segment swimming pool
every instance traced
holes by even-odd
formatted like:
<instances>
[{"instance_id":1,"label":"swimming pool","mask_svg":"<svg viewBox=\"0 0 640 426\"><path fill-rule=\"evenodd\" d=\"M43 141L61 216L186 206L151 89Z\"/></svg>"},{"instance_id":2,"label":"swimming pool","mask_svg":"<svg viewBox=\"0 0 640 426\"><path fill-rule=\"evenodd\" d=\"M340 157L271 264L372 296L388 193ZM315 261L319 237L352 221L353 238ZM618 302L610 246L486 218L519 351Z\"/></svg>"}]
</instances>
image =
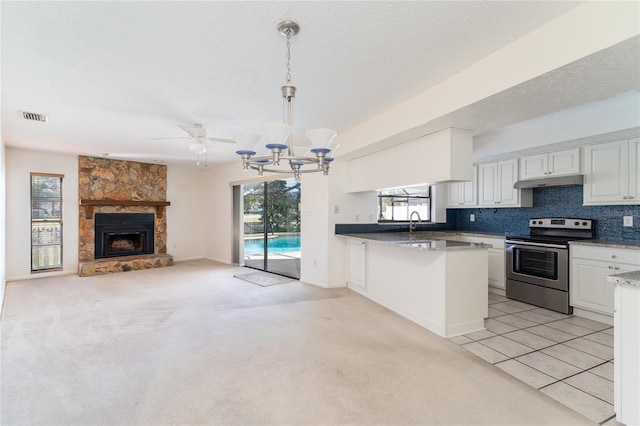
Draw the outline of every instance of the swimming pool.
<instances>
[{"instance_id":1,"label":"swimming pool","mask_svg":"<svg viewBox=\"0 0 640 426\"><path fill-rule=\"evenodd\" d=\"M283 253L300 252L300 235L284 235L268 239L268 249L271 254L278 253ZM256 239L254 240L244 240L244 254L262 255L264 252L264 239Z\"/></svg>"}]
</instances>

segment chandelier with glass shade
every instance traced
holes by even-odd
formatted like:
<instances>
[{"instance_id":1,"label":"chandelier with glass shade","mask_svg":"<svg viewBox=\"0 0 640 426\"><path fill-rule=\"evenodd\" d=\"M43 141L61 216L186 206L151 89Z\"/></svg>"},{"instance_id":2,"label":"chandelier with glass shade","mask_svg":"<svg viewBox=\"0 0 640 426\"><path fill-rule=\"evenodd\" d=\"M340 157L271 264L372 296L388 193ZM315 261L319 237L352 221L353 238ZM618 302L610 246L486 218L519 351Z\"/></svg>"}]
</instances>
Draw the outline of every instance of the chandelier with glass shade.
<instances>
[{"instance_id":1,"label":"chandelier with glass shade","mask_svg":"<svg viewBox=\"0 0 640 426\"><path fill-rule=\"evenodd\" d=\"M311 129L305 132L306 137L311 141L312 147L305 155L296 155L293 146L293 102L297 88L291 84L290 60L291 56L290 39L299 32L300 28L297 23L288 20L279 23L277 27L278 32L286 38L287 60L286 83L281 87L283 102L283 122L265 123L260 130L261 134L251 133L238 133L233 136L237 144L237 154L241 157L244 170L256 170L261 177L264 172L283 173L293 173L296 179L300 178L301 173L321 172L327 176L337 146L332 142L337 134L335 130L324 128Z\"/></svg>"}]
</instances>

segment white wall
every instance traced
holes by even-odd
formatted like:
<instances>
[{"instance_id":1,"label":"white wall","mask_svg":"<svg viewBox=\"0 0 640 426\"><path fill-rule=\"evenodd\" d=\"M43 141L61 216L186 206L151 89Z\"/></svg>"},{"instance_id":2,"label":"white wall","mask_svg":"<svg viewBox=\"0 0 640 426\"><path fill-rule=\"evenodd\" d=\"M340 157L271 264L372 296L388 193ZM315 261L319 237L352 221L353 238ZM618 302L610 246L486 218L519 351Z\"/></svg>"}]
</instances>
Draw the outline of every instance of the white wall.
<instances>
[{"instance_id":1,"label":"white wall","mask_svg":"<svg viewBox=\"0 0 640 426\"><path fill-rule=\"evenodd\" d=\"M1 316L6 285L6 214L5 202L6 198L5 196L6 192L5 188L6 184L5 167L5 146L1 138L1 129L0 132L0 314Z\"/></svg>"},{"instance_id":2,"label":"white wall","mask_svg":"<svg viewBox=\"0 0 640 426\"><path fill-rule=\"evenodd\" d=\"M204 202L208 227L203 232L205 239L205 256L210 259L230 264L232 260L233 234L233 209L232 188L229 182L248 180L257 176L257 172L243 172L240 160L238 162L222 166L213 167L204 174L205 187Z\"/></svg>"},{"instance_id":3,"label":"white wall","mask_svg":"<svg viewBox=\"0 0 640 426\"><path fill-rule=\"evenodd\" d=\"M6 153L7 210L6 219L8 225L6 235L6 245L11 248L6 253L6 275L8 280L12 280L61 274L59 272L30 274L30 172L38 172L64 174L63 185L63 274L77 274L78 264L78 160L75 155L7 148ZM201 228L207 226L203 197L205 185L202 171L170 166L167 171L167 199L172 205L166 208L168 241L167 250L177 261L205 257L205 236Z\"/></svg>"},{"instance_id":4,"label":"white wall","mask_svg":"<svg viewBox=\"0 0 640 426\"><path fill-rule=\"evenodd\" d=\"M307 283L325 287L329 287L328 278L329 260L328 256L329 238L327 230L329 219L329 176L325 176L321 173L315 173L302 176L301 188L301 281Z\"/></svg>"},{"instance_id":5,"label":"white wall","mask_svg":"<svg viewBox=\"0 0 640 426\"><path fill-rule=\"evenodd\" d=\"M348 193L347 182L349 171L347 162L336 161L332 167L328 182L329 186L329 200L327 208L329 209L329 217L327 229L327 236L329 241L327 257L329 269L327 273L327 282L331 287L346 286L348 258L347 242L334 234L336 224L353 223L377 223L377 216L378 200L376 191L370 191L354 193ZM338 206L338 213L334 213L334 206Z\"/></svg>"},{"instance_id":6,"label":"white wall","mask_svg":"<svg viewBox=\"0 0 640 426\"><path fill-rule=\"evenodd\" d=\"M78 160L76 155L26 150L7 147L6 152L6 248L6 280L13 280L64 274L73 274L78 272ZM32 275L30 269L30 246L31 242L30 223L30 172L63 174L63 272L45 272Z\"/></svg>"},{"instance_id":7,"label":"white wall","mask_svg":"<svg viewBox=\"0 0 640 426\"><path fill-rule=\"evenodd\" d=\"M173 256L175 261L179 261L206 257L205 245L206 239L205 230L210 227L211 219L205 209L205 171L175 166L168 166L167 173L167 200L172 204L166 208L167 222L167 252Z\"/></svg>"},{"instance_id":8,"label":"white wall","mask_svg":"<svg viewBox=\"0 0 640 426\"><path fill-rule=\"evenodd\" d=\"M5 148L4 141L2 137L2 127L0 124L0 315L2 314L3 304L6 285L6 207L5 209L6 201L6 195L5 156ZM1 80L1 71L2 67L0 65L0 82ZM0 16L2 7L0 2ZM0 98L1 96L1 88L0 90Z\"/></svg>"},{"instance_id":9,"label":"white wall","mask_svg":"<svg viewBox=\"0 0 640 426\"><path fill-rule=\"evenodd\" d=\"M345 286L344 273L345 251L341 240L334 236L335 223L376 222L377 205L375 192L364 192L350 195L347 191L347 162L334 161L329 176L325 176L320 173L306 174L302 175L301 194L301 249L302 253L301 268L301 281L323 287ZM245 183L254 182L259 179L256 172L243 172L239 161L232 164L214 168L206 173L205 204L209 225L206 232L206 257L226 263L232 262L233 224L232 189L229 183ZM334 205L338 206L339 213L333 213ZM278 175L270 175L270 178L282 178Z\"/></svg>"},{"instance_id":10,"label":"white wall","mask_svg":"<svg viewBox=\"0 0 640 426\"><path fill-rule=\"evenodd\" d=\"M475 159L576 139L632 128L640 126L640 92L627 92L612 98L589 103L508 126L487 133L474 136L473 149L473 155Z\"/></svg>"},{"instance_id":11,"label":"white wall","mask_svg":"<svg viewBox=\"0 0 640 426\"><path fill-rule=\"evenodd\" d=\"M351 194L347 192L348 162L335 161L328 176L318 173L302 175L301 218L302 225L301 234L302 248L301 271L301 281L323 287L341 287L346 285L346 269L347 253L345 241L334 235L336 223L377 223L377 195L375 191L362 192Z\"/></svg>"}]
</instances>

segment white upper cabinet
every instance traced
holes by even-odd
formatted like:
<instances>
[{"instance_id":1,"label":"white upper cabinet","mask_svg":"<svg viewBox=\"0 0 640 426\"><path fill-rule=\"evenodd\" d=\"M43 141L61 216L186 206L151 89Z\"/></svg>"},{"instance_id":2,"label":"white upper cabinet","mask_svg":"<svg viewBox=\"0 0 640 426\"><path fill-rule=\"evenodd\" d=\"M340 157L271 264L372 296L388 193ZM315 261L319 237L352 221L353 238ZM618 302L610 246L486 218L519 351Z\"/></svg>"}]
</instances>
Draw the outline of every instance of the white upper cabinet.
<instances>
[{"instance_id":1,"label":"white upper cabinet","mask_svg":"<svg viewBox=\"0 0 640 426\"><path fill-rule=\"evenodd\" d=\"M584 205L623 204L640 204L640 173L638 169L640 158L639 148L640 144L640 137L605 143L585 146L585 162L584 201Z\"/></svg>"},{"instance_id":2,"label":"white upper cabinet","mask_svg":"<svg viewBox=\"0 0 640 426\"><path fill-rule=\"evenodd\" d=\"M519 207L532 205L532 193L530 189L524 190L519 190L514 188L514 184L518 179L518 159L514 159L492 163L480 164L478 169L479 177L478 193L479 205L483 206L504 207Z\"/></svg>"},{"instance_id":3,"label":"white upper cabinet","mask_svg":"<svg viewBox=\"0 0 640 426\"><path fill-rule=\"evenodd\" d=\"M457 182L449 183L448 186L448 207L453 208L464 208L477 206L477 165L473 165L473 176L472 181Z\"/></svg>"},{"instance_id":4,"label":"white upper cabinet","mask_svg":"<svg viewBox=\"0 0 640 426\"><path fill-rule=\"evenodd\" d=\"M529 156L520 158L520 179L530 179L543 177L576 174L580 173L580 148L571 149L536 155Z\"/></svg>"},{"instance_id":5,"label":"white upper cabinet","mask_svg":"<svg viewBox=\"0 0 640 426\"><path fill-rule=\"evenodd\" d=\"M640 138L634 138L629 140L629 195L631 202L640 203L640 179Z\"/></svg>"}]
</instances>

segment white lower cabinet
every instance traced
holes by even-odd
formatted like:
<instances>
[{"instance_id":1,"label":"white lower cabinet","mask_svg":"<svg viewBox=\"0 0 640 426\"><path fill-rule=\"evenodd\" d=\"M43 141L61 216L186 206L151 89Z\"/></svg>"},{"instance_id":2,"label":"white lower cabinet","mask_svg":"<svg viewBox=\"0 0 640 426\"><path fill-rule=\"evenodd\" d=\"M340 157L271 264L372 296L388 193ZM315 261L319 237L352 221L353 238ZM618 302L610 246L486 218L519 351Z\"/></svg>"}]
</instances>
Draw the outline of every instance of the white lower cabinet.
<instances>
[{"instance_id":1,"label":"white lower cabinet","mask_svg":"<svg viewBox=\"0 0 640 426\"><path fill-rule=\"evenodd\" d=\"M640 424L640 379L640 287L621 284L616 284L614 289L615 297L614 334L614 408L617 422L628 425L636 425Z\"/></svg>"},{"instance_id":2,"label":"white lower cabinet","mask_svg":"<svg viewBox=\"0 0 640 426\"><path fill-rule=\"evenodd\" d=\"M493 288L500 290L499 293L505 292L505 259L504 240L503 238L493 237L458 235L445 238L450 240L474 243L481 243L493 245L488 250L488 285Z\"/></svg>"},{"instance_id":3,"label":"white lower cabinet","mask_svg":"<svg viewBox=\"0 0 640 426\"><path fill-rule=\"evenodd\" d=\"M349 275L348 286L357 286L362 288L366 288L367 243L360 240L348 240L349 264Z\"/></svg>"},{"instance_id":4,"label":"white lower cabinet","mask_svg":"<svg viewBox=\"0 0 640 426\"><path fill-rule=\"evenodd\" d=\"M622 249L606 247L596 247L572 245L570 251L571 255L570 294L570 306L613 317L614 309L614 287L608 280L606 276L640 269L640 250Z\"/></svg>"},{"instance_id":5,"label":"white lower cabinet","mask_svg":"<svg viewBox=\"0 0 640 426\"><path fill-rule=\"evenodd\" d=\"M504 248L498 249L494 247L488 250L489 265L488 266L488 282L489 286L503 290L505 290L505 252ZM504 243L503 241L502 247L504 247Z\"/></svg>"}]
</instances>

